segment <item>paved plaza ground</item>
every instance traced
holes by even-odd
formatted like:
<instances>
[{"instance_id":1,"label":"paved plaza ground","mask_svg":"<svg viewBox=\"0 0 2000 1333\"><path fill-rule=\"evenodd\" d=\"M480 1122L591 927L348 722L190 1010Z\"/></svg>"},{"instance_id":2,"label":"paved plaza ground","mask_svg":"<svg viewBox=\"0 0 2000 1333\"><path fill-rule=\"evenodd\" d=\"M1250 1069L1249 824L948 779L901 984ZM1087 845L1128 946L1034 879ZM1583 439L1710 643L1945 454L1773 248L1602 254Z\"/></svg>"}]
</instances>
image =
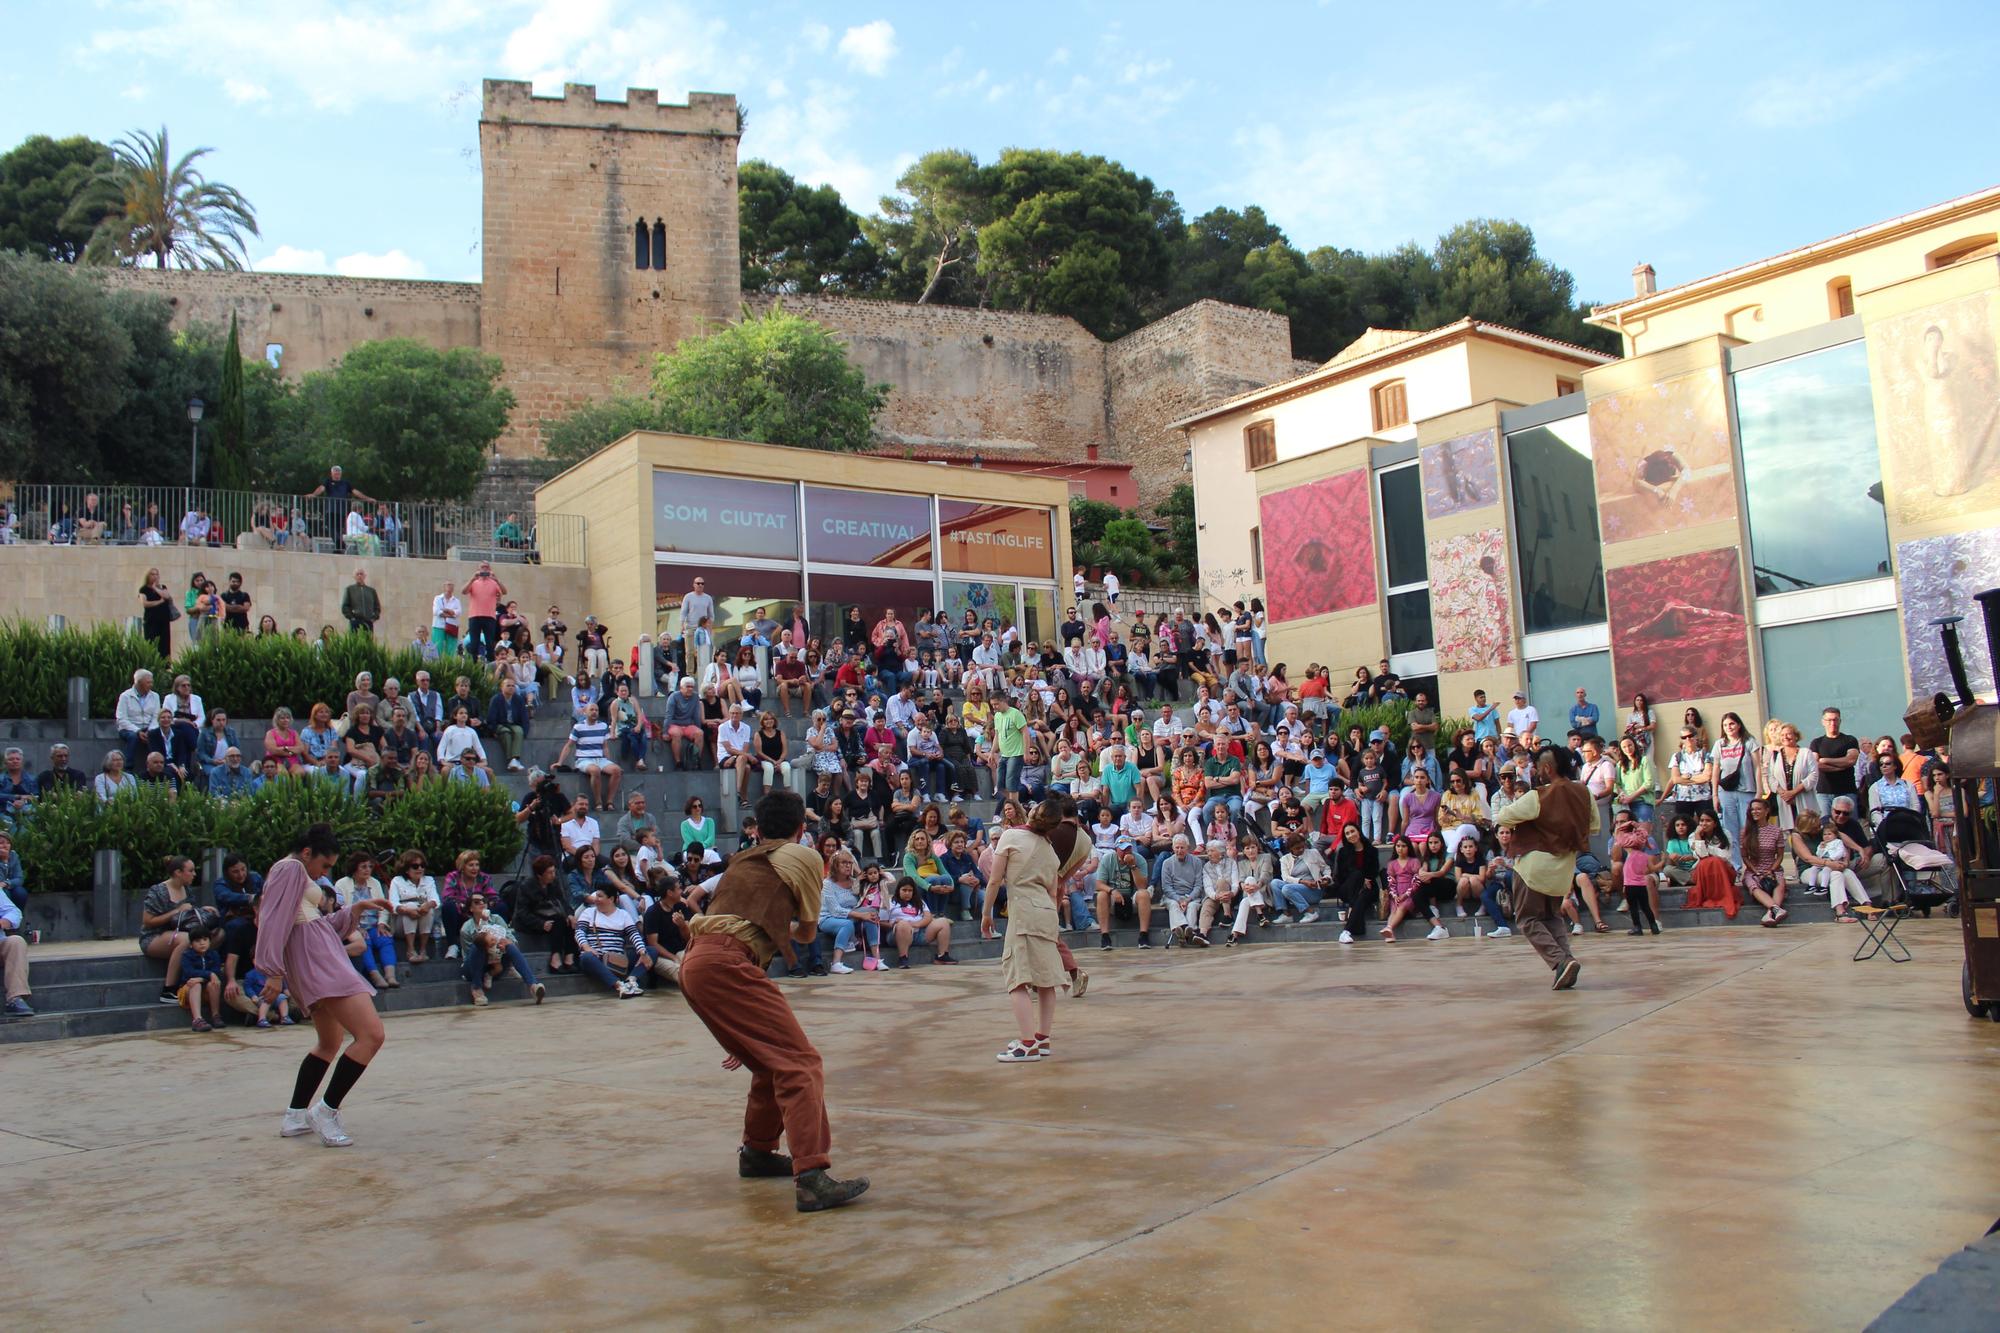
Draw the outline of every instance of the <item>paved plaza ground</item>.
<instances>
[{"instance_id":1,"label":"paved plaza ground","mask_svg":"<svg viewBox=\"0 0 2000 1333\"><path fill-rule=\"evenodd\" d=\"M784 1182L737 1180L732 1162L744 1085L675 996L393 1016L386 1050L348 1103L351 1150L275 1134L305 1033L285 1030L52 1042L0 1054L0 1163L7 1243L0 1317L10 1329L291 1327L410 1328L732 1327L808 1316L842 1328L1857 1329L2000 1215L2000 1025L1966 1019L1958 1000L1959 926L1943 919L1906 926L1916 962L1853 964L1854 928L1826 926L1585 937L1580 990L1558 995L1520 941L1276 946L1095 956L1089 997L1060 1009L1055 1061L1003 1068L992 1059L1011 1027L991 965L787 984L827 1059L837 1173L869 1173L875 1190L851 1210L802 1218Z\"/></svg>"}]
</instances>

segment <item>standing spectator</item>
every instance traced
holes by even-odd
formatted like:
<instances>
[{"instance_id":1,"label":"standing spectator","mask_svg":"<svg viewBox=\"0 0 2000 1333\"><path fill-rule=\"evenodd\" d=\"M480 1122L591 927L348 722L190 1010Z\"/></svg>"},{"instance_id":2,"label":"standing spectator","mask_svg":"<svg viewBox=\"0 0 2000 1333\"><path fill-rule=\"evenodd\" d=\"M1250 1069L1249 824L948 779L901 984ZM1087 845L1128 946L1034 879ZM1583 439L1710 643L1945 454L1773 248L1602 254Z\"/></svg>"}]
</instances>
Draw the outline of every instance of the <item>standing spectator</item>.
<instances>
[{"instance_id":1,"label":"standing spectator","mask_svg":"<svg viewBox=\"0 0 2000 1333\"><path fill-rule=\"evenodd\" d=\"M1498 739L1499 734L1498 705L1489 703L1484 689L1475 689L1473 696L1473 703L1467 714L1473 725L1473 734L1477 742L1490 738Z\"/></svg>"},{"instance_id":2,"label":"standing spectator","mask_svg":"<svg viewBox=\"0 0 2000 1333\"><path fill-rule=\"evenodd\" d=\"M1598 706L1588 700L1586 687L1578 686L1575 691L1575 701L1569 711L1569 727L1586 739L1600 735L1599 727L1600 713Z\"/></svg>"},{"instance_id":3,"label":"standing spectator","mask_svg":"<svg viewBox=\"0 0 2000 1333\"><path fill-rule=\"evenodd\" d=\"M138 592L142 608L143 635L153 643L164 657L171 657L171 624L181 613L164 583L159 569L155 567L148 570Z\"/></svg>"},{"instance_id":4,"label":"standing spectator","mask_svg":"<svg viewBox=\"0 0 2000 1333\"><path fill-rule=\"evenodd\" d=\"M365 568L355 568L353 581L343 592L340 611L351 631L372 635L376 624L382 614L379 593L368 582Z\"/></svg>"},{"instance_id":5,"label":"standing spectator","mask_svg":"<svg viewBox=\"0 0 2000 1333\"><path fill-rule=\"evenodd\" d=\"M1814 738L1809 747L1816 761L1818 778L1812 797L1823 819L1830 814L1834 799L1842 795L1857 795L1857 765L1860 758L1860 743L1857 738L1841 730L1842 714L1840 709L1829 707L1822 712L1823 736Z\"/></svg>"},{"instance_id":6,"label":"standing spectator","mask_svg":"<svg viewBox=\"0 0 2000 1333\"><path fill-rule=\"evenodd\" d=\"M471 655L480 660L490 660L499 638L499 603L508 591L494 574L490 562L481 561L473 578L465 586L463 596Z\"/></svg>"},{"instance_id":7,"label":"standing spectator","mask_svg":"<svg viewBox=\"0 0 2000 1333\"><path fill-rule=\"evenodd\" d=\"M431 647L439 657L456 652L461 626L462 600L456 595L455 584L447 579L441 592L433 598L431 621Z\"/></svg>"},{"instance_id":8,"label":"standing spectator","mask_svg":"<svg viewBox=\"0 0 2000 1333\"><path fill-rule=\"evenodd\" d=\"M241 573L232 571L227 578L228 588L219 594L224 627L245 634L249 632L249 615L252 605L252 598L243 588L243 577Z\"/></svg>"},{"instance_id":9,"label":"standing spectator","mask_svg":"<svg viewBox=\"0 0 2000 1333\"><path fill-rule=\"evenodd\" d=\"M680 607L683 651L682 664L683 675L699 675L707 666L706 655L698 651L695 631L706 621L711 627L716 624L716 604L706 590L705 578L698 575L692 580L692 590L683 596Z\"/></svg>"},{"instance_id":10,"label":"standing spectator","mask_svg":"<svg viewBox=\"0 0 2000 1333\"><path fill-rule=\"evenodd\" d=\"M1512 694L1515 706L1506 713L1507 726L1530 750L1534 747L1538 738L1536 733L1539 723L1539 713L1528 701L1525 692L1517 690Z\"/></svg>"},{"instance_id":11,"label":"standing spectator","mask_svg":"<svg viewBox=\"0 0 2000 1333\"><path fill-rule=\"evenodd\" d=\"M1113 570L1106 569L1103 575L1102 582L1108 604L1115 608L1118 604L1121 586L1117 576Z\"/></svg>"},{"instance_id":12,"label":"standing spectator","mask_svg":"<svg viewBox=\"0 0 2000 1333\"><path fill-rule=\"evenodd\" d=\"M184 598L184 608L188 618L189 639L191 643L198 643L209 624L214 620L219 608L213 584L202 572L198 571L191 575L189 586Z\"/></svg>"}]
</instances>

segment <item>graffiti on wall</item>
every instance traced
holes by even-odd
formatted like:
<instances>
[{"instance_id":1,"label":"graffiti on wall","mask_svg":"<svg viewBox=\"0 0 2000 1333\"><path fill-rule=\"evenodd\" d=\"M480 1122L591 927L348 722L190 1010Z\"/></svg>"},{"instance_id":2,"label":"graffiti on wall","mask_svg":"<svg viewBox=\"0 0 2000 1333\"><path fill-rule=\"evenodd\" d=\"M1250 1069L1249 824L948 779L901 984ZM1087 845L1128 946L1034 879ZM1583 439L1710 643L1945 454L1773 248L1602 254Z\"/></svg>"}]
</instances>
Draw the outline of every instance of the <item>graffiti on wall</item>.
<instances>
[{"instance_id":1,"label":"graffiti on wall","mask_svg":"<svg viewBox=\"0 0 2000 1333\"><path fill-rule=\"evenodd\" d=\"M1358 469L1262 496L1259 504L1267 613L1273 621L1298 619L1372 604L1377 592L1367 470Z\"/></svg>"},{"instance_id":2,"label":"graffiti on wall","mask_svg":"<svg viewBox=\"0 0 2000 1333\"><path fill-rule=\"evenodd\" d=\"M1609 570L1606 575L1612 654L1619 698L1628 700L1640 692L1655 700L1683 700L1746 693L1752 688L1739 553L1733 548L1693 553Z\"/></svg>"},{"instance_id":3,"label":"graffiti on wall","mask_svg":"<svg viewBox=\"0 0 2000 1333\"><path fill-rule=\"evenodd\" d=\"M1707 369L1606 395L1589 403L1589 418L1603 540L1608 543L1646 537L1706 522L1734 518L1737 509L1723 381L1719 370Z\"/></svg>"}]
</instances>

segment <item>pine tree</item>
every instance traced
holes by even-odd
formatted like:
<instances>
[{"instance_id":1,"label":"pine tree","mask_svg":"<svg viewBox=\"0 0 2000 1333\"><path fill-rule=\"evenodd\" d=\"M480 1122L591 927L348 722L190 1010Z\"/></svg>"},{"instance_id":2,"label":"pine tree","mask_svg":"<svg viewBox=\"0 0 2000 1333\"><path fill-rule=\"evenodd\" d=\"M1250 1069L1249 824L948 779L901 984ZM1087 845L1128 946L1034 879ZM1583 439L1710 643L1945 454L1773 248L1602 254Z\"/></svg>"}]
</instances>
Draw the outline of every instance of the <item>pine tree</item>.
<instances>
[{"instance_id":1,"label":"pine tree","mask_svg":"<svg viewBox=\"0 0 2000 1333\"><path fill-rule=\"evenodd\" d=\"M247 490L250 485L250 472L245 454L245 421L243 363L240 353L237 318L232 312L231 326L223 352L215 417L216 438L212 456L211 476L215 488L225 490Z\"/></svg>"}]
</instances>

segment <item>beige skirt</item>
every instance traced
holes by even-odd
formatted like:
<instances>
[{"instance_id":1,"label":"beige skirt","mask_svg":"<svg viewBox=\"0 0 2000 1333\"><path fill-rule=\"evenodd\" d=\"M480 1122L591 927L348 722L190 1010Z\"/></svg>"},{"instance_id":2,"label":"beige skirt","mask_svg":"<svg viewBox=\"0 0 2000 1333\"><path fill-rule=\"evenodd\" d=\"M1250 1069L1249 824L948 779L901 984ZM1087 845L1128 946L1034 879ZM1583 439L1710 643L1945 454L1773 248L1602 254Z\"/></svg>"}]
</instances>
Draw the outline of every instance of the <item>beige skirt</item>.
<instances>
[{"instance_id":1,"label":"beige skirt","mask_svg":"<svg viewBox=\"0 0 2000 1333\"><path fill-rule=\"evenodd\" d=\"M1009 991L1025 986L1040 988L1067 987L1068 979L1057 948L1060 920L1055 906L1043 892L1029 891L1017 894L1010 891L1008 902L1008 920L1001 958L1004 984Z\"/></svg>"}]
</instances>

